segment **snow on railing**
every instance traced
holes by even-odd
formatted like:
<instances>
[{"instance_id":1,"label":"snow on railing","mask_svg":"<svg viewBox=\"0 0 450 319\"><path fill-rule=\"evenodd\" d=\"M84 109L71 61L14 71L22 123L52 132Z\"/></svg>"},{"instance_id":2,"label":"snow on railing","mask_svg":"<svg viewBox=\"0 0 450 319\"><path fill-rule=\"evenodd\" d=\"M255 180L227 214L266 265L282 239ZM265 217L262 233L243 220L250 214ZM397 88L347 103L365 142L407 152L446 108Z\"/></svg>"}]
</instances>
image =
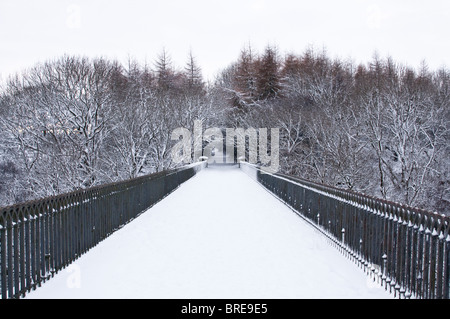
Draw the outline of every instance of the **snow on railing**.
<instances>
[{"instance_id":1,"label":"snow on railing","mask_svg":"<svg viewBox=\"0 0 450 319\"><path fill-rule=\"evenodd\" d=\"M396 296L403 298L449 299L450 273L450 217L372 197L362 194L312 182L284 174L268 174L252 164L241 162L241 169L261 184L327 237L343 254L358 264L374 281L379 283Z\"/></svg>"},{"instance_id":2,"label":"snow on railing","mask_svg":"<svg viewBox=\"0 0 450 319\"><path fill-rule=\"evenodd\" d=\"M29 291L39 286L118 229L145 211L174 190L181 184L193 176L206 165L202 162L121 182L104 185L6 207L0 209L0 299L19 298Z\"/></svg>"}]
</instances>

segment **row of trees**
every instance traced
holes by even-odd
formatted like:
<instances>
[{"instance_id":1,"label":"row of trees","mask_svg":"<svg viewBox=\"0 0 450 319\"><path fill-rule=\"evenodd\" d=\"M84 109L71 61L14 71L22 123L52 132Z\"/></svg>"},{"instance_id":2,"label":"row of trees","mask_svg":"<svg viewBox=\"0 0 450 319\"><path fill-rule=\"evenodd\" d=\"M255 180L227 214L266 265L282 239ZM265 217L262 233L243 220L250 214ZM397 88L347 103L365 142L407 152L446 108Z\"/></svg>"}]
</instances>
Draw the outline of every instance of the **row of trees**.
<instances>
[{"instance_id":1,"label":"row of trees","mask_svg":"<svg viewBox=\"0 0 450 319\"><path fill-rule=\"evenodd\" d=\"M288 54L281 58L276 48L268 46L262 54L256 54L249 48L242 50L239 59L223 71L216 84L223 91L222 108L227 110L227 124L254 127L280 127L280 161L282 171L319 182L366 193L402 203L450 213L449 139L450 107L450 72L445 69L430 71L424 62L418 70L395 63L392 58L382 59L376 55L368 65L356 65L350 61L332 59L323 51L319 52L309 49L302 54Z\"/></svg>"},{"instance_id":2,"label":"row of trees","mask_svg":"<svg viewBox=\"0 0 450 319\"><path fill-rule=\"evenodd\" d=\"M275 47L268 46L261 54L249 47L243 49L237 60L224 69L212 84L206 85L193 55L189 54L185 67L179 71L173 66L167 53L163 51L151 67L130 60L126 67L115 61L66 56L36 67L9 80L0 97L0 124L3 133L0 137L0 205L6 204L134 177L174 166L171 150L176 141L170 140L174 128L183 127L193 132L194 120L202 120L206 127L237 128L280 128L280 163L282 171L315 181L362 192L407 204L450 213L449 143L450 97L449 85L450 75L447 69L431 71L424 64L417 70L398 64L390 58L375 57L366 65L357 65L350 61L331 59L326 52L309 49L301 54L281 55Z\"/></svg>"},{"instance_id":3,"label":"row of trees","mask_svg":"<svg viewBox=\"0 0 450 319\"><path fill-rule=\"evenodd\" d=\"M132 61L125 67L114 61L68 56L37 66L21 75L10 79L3 91L0 102L1 117L0 124L2 129L0 163L2 177L0 181L0 204L4 205L22 201L130 178L168 168L174 165L170 152L174 143L171 139L171 132L179 126L191 128L195 119L202 119L207 124L211 114L219 114L213 109L201 76L201 71L191 53L184 69L178 70L174 68L167 53L163 51L151 68Z\"/></svg>"}]
</instances>

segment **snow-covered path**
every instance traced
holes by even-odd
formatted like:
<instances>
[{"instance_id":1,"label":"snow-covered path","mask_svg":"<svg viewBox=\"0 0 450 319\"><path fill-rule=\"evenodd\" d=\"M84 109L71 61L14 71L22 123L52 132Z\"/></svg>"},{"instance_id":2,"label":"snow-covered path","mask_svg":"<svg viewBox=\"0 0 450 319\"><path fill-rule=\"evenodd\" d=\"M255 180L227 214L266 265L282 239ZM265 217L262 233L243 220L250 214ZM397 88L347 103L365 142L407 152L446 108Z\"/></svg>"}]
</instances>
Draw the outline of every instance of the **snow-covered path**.
<instances>
[{"instance_id":1,"label":"snow-covered path","mask_svg":"<svg viewBox=\"0 0 450 319\"><path fill-rule=\"evenodd\" d=\"M148 298L213 299L344 298L393 298L384 289L374 286L357 266L343 256L323 238L320 234L244 173L237 168L211 167L202 171L152 208L102 242L36 290L26 295L26 298Z\"/></svg>"}]
</instances>

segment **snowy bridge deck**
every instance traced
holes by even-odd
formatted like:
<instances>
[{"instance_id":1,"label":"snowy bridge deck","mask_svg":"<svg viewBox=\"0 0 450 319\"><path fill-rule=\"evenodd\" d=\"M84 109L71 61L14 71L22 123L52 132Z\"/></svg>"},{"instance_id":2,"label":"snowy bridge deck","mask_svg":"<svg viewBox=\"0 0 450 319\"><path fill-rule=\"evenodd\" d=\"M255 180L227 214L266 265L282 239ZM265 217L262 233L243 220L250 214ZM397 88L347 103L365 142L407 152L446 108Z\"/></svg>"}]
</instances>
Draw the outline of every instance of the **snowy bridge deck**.
<instances>
[{"instance_id":1,"label":"snowy bridge deck","mask_svg":"<svg viewBox=\"0 0 450 319\"><path fill-rule=\"evenodd\" d=\"M188 299L211 298L393 298L384 289L373 284L363 271L329 244L323 235L319 233L268 192L239 169L226 167L211 167L200 172L167 197L99 244L39 288L27 294L26 298L177 298Z\"/></svg>"}]
</instances>

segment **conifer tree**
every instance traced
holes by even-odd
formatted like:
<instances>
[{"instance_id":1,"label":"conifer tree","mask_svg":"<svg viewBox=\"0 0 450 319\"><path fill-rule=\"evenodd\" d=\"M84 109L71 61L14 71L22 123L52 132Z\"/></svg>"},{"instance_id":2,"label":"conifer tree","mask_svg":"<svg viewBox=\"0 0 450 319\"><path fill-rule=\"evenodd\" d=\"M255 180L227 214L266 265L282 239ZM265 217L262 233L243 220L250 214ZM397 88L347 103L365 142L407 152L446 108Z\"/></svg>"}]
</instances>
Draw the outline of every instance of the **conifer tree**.
<instances>
[{"instance_id":1,"label":"conifer tree","mask_svg":"<svg viewBox=\"0 0 450 319\"><path fill-rule=\"evenodd\" d=\"M256 80L257 87L258 99L263 100L277 97L281 89L280 72L280 65L278 61L278 54L275 48L270 47L272 46L267 46L265 50L264 55L258 60L257 67L257 82Z\"/></svg>"}]
</instances>

